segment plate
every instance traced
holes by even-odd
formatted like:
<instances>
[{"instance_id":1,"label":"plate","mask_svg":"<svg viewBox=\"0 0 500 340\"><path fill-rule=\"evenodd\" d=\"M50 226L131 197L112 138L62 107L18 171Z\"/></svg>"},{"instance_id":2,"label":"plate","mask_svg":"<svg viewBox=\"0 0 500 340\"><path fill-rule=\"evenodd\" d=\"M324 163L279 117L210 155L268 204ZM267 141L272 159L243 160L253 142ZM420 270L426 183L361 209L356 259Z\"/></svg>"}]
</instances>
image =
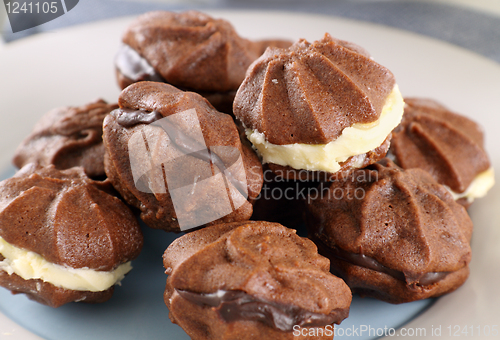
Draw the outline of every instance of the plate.
<instances>
[{"instance_id":1,"label":"plate","mask_svg":"<svg viewBox=\"0 0 500 340\"><path fill-rule=\"evenodd\" d=\"M335 37L355 42L369 50L375 60L392 70L404 96L430 97L479 122L486 129L486 146L495 168L500 169L500 135L495 130L500 124L498 97L500 90L500 65L471 52L445 43L402 31L366 23L332 17L281 12L262 12L216 11L208 14L230 20L241 35L251 38L267 38L271 37L316 40L328 32ZM120 35L134 18L123 18L43 34L12 43L0 49L0 146L0 168L5 169L4 178L15 171L9 164L15 148L30 131L40 116L54 107L84 104L98 97L115 102L119 93L114 76L113 59L120 42ZM485 199L478 200L469 211L476 226L472 242L473 254L470 279L455 292L440 298L399 305L393 305L370 299L354 298L349 318L338 327L336 338L373 339L391 333L391 339L411 336L449 338L487 338L500 330L500 295L496 284L500 281L500 210L500 189L496 185ZM102 305L68 304L55 310L30 301L22 295L13 296L5 289L0 289L0 338L16 340L55 339L92 339L189 339L179 326L170 323L162 295L166 283L160 256L176 235L145 228L145 249L134 263L134 269L117 288L112 299Z\"/></svg>"}]
</instances>

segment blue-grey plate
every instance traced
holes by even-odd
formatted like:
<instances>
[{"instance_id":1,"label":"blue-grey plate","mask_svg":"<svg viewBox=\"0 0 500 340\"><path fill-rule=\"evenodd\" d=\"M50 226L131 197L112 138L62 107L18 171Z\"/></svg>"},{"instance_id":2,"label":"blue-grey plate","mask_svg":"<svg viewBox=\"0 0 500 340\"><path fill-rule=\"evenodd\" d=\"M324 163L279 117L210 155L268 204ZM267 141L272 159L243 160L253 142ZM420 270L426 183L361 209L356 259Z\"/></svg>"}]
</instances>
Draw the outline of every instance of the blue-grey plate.
<instances>
[{"instance_id":1,"label":"blue-grey plate","mask_svg":"<svg viewBox=\"0 0 500 340\"><path fill-rule=\"evenodd\" d=\"M371 52L375 60L392 70L404 96L420 96L434 98L456 111L470 116L485 127L487 137L486 144L495 167L500 166L500 135L495 131L500 124L498 100L500 92L500 66L471 52L437 41L406 32L366 23L324 16L279 12L258 12L218 11L209 14L230 19L241 35L251 38L273 37L319 39L327 31L334 36L357 43ZM0 48L0 166L7 171L13 152L41 115L54 107L83 104L98 97L115 102L119 93L114 77L113 56L119 45L121 34L133 17L81 26L28 38ZM163 298L166 277L162 264L162 254L176 235L145 228L145 247L139 258L133 262L133 270L116 289L112 300L99 305L73 303L54 309L33 302L21 295L14 296L0 287L0 339L24 340L47 339L120 339L189 339L182 329L170 322ZM374 339L393 328L399 330L391 339L404 338L412 334L425 338L439 334L440 339L455 339L456 327L470 327L461 337L485 339L488 329L490 338L500 322L500 295L496 284L500 281L500 212L500 190L496 186L487 198L479 200L470 210L475 224L471 277L463 286L453 293L438 299L399 305L393 305L371 299L354 297L349 318L336 328L337 338Z\"/></svg>"}]
</instances>

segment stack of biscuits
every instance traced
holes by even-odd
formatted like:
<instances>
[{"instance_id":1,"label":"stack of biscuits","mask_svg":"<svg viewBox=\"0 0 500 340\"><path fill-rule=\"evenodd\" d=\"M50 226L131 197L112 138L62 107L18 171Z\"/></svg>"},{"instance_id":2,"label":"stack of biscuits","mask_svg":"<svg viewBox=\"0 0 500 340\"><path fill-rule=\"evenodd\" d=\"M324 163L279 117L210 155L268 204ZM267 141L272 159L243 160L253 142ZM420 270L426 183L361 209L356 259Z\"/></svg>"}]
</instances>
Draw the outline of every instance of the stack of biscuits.
<instances>
[{"instance_id":1,"label":"stack of biscuits","mask_svg":"<svg viewBox=\"0 0 500 340\"><path fill-rule=\"evenodd\" d=\"M316 41L251 40L240 37L229 22L194 11L180 13L154 12L141 15L125 32L115 62L118 85L124 90L114 104L100 100L78 107L61 107L46 114L17 150L13 163L20 169L13 177L0 182L0 286L55 308L69 302L104 302L112 296L114 286L122 281L144 245L138 218L151 228L183 234L167 247L162 260L168 276L164 297L171 321L181 326L192 339L293 339L297 328L327 329L347 318L353 293L397 304L448 294L463 284L470 273L472 223L466 211L475 198L484 196L494 183L493 172L485 149L480 125L430 99L403 98L393 74L361 47L326 34ZM300 339L327 339L328 332L300 332ZM306 225L307 238L298 236L296 228Z\"/></svg>"}]
</instances>

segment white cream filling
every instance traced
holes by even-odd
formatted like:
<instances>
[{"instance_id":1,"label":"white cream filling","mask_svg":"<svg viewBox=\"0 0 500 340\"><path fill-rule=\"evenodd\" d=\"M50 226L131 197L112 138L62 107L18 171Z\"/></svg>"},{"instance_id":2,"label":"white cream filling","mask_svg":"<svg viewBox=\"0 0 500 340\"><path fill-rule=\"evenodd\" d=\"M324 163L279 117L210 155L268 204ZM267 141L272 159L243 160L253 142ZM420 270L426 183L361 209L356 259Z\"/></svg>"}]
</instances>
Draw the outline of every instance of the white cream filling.
<instances>
[{"instance_id":1,"label":"white cream filling","mask_svg":"<svg viewBox=\"0 0 500 340\"><path fill-rule=\"evenodd\" d=\"M455 200L458 200L465 197L470 204L474 199L484 197L487 193L493 186L495 184L494 173L493 167L489 169L477 175L467 189L462 193L457 193L451 190L449 187L445 186L452 195Z\"/></svg>"},{"instance_id":2,"label":"white cream filling","mask_svg":"<svg viewBox=\"0 0 500 340\"><path fill-rule=\"evenodd\" d=\"M13 246L0 237L0 253L5 259L0 262L0 270L4 270L11 276L14 272L25 280L38 279L50 283L56 286L71 290L97 292L106 290L112 286L119 283L132 268L130 261L119 266L114 270L109 272L99 271L87 268L81 268L77 269L52 263L44 259L41 255Z\"/></svg>"},{"instance_id":3,"label":"white cream filling","mask_svg":"<svg viewBox=\"0 0 500 340\"><path fill-rule=\"evenodd\" d=\"M404 101L397 85L395 85L384 106L379 119L374 122L363 124L358 123L344 129L339 137L335 140L326 144L303 144L299 143L284 145L278 145L267 142L264 133L250 129L246 129L246 134L261 157L264 163L272 163L297 169L316 171L336 172L341 168L340 164L353 156L362 155L380 146L391 132L401 121L404 110Z\"/></svg>"}]
</instances>

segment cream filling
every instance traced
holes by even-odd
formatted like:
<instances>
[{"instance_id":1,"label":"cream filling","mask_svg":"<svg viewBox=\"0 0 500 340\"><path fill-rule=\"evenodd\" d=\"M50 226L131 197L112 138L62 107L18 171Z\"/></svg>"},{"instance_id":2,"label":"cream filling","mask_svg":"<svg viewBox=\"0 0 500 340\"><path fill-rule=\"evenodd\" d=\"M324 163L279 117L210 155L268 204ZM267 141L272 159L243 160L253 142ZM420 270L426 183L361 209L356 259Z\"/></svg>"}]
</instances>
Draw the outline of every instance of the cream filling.
<instances>
[{"instance_id":1,"label":"cream filling","mask_svg":"<svg viewBox=\"0 0 500 340\"><path fill-rule=\"evenodd\" d=\"M299 143L284 145L278 145L267 142L264 133L250 129L246 129L246 134L261 157L264 163L272 163L297 169L302 169L314 171L325 171L334 173L340 170L340 164L353 156L362 155L380 146L391 132L401 121L404 110L404 100L396 84L387 98L379 119L374 122L363 124L358 123L344 129L338 138L326 144L303 144Z\"/></svg>"},{"instance_id":2,"label":"cream filling","mask_svg":"<svg viewBox=\"0 0 500 340\"><path fill-rule=\"evenodd\" d=\"M52 263L44 259L41 255L13 246L0 237L0 253L5 259L0 262L0 270L4 270L11 276L14 272L25 280L38 279L69 290L98 292L106 290L112 286L119 283L132 268L130 261L119 266L114 270L109 272L99 271L87 268L81 268L77 269Z\"/></svg>"},{"instance_id":3,"label":"cream filling","mask_svg":"<svg viewBox=\"0 0 500 340\"><path fill-rule=\"evenodd\" d=\"M477 175L467 189L462 193L457 193L451 190L449 187L445 186L452 195L455 200L458 200L465 197L470 204L474 199L484 197L487 193L493 186L495 184L494 173L493 167L489 169Z\"/></svg>"}]
</instances>

